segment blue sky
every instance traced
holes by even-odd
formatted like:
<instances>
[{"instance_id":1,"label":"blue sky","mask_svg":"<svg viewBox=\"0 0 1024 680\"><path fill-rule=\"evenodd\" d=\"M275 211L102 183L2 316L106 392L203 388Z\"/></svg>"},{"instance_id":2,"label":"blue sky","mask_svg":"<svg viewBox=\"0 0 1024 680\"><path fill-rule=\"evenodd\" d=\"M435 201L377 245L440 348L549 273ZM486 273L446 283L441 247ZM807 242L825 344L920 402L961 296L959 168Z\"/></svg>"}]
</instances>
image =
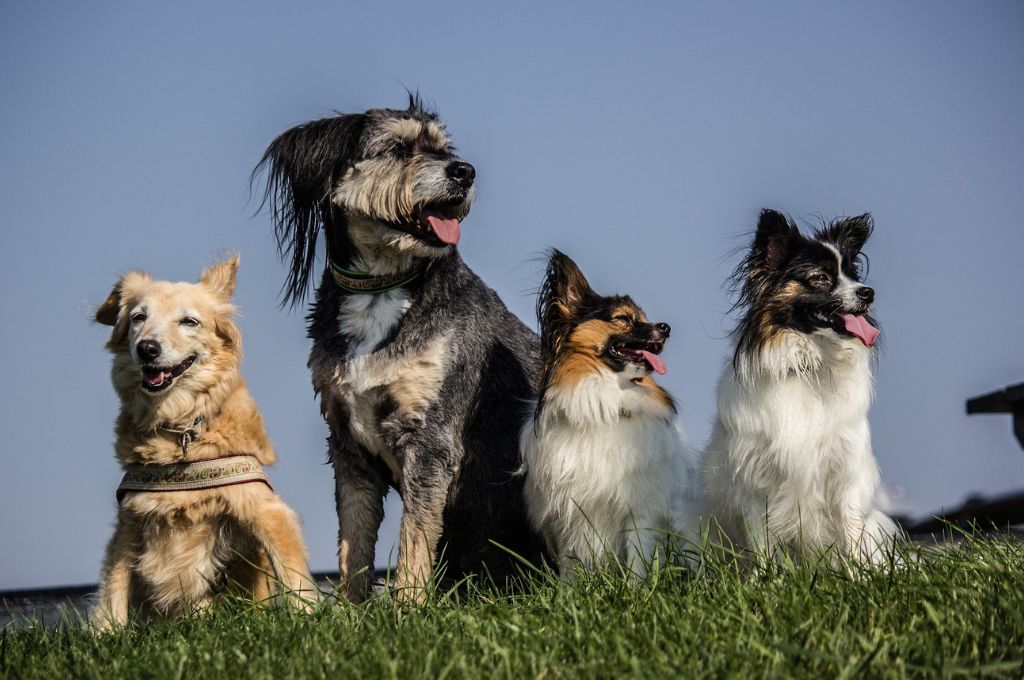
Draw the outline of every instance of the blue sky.
<instances>
[{"instance_id":1,"label":"blue sky","mask_svg":"<svg viewBox=\"0 0 1024 680\"><path fill-rule=\"evenodd\" d=\"M95 581L115 510L113 492L120 475L110 447L116 410L102 328L89 321L120 271L141 267L162 278L192 279L220 253L242 253L238 294L247 352L244 368L281 459L271 473L276 489L302 514L314 569L336 569L332 479L325 462L325 432L308 379L303 314L276 306L284 269L276 258L269 220L248 196L248 175L271 139L289 126L338 111L404 104L404 87L418 89L445 117L461 153L477 167L479 198L463 227L462 254L531 326L540 251L554 245L575 257L598 290L630 293L652 317L673 324L665 383L681 404L681 420L697 445L709 434L717 378L732 322L723 283L761 206L777 207L803 220L872 211L878 228L867 248L885 334L871 424L882 474L919 513L956 503L970 492L994 493L1024 487L1024 454L1012 438L1009 417L964 416L964 398L1024 379L1020 201L1024 179L1024 6L1017 2L435 3L4 3L0 8L0 206L3 379L0 386L0 589ZM397 518L391 511L378 556L387 559Z\"/></svg>"}]
</instances>

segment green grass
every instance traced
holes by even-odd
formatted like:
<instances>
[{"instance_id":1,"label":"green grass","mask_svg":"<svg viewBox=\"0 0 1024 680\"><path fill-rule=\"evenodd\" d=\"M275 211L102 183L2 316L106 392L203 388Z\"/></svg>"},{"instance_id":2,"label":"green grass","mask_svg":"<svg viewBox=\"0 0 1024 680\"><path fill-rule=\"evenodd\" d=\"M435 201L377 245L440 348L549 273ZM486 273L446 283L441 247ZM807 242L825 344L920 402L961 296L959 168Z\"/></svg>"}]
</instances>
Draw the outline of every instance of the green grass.
<instances>
[{"instance_id":1,"label":"green grass","mask_svg":"<svg viewBox=\"0 0 1024 680\"><path fill-rule=\"evenodd\" d=\"M433 595L423 607L399 606L383 596L362 606L326 605L310 616L284 611L258 611L237 602L218 607L209 615L150 625L138 625L99 638L74 625L56 630L33 627L5 630L0 645L0 676L24 678L237 678L452 677L764 677L1024 676L1024 545L1009 538L977 539L942 553L918 554L904 566L876 571L838 570L820 563L788 566L766 575L741 574L724 554L708 555L706 570L694 576L674 568L663 569L642 586L631 587L611 571L584 577L572 586L541 572L531 577L526 591L512 595L476 590L459 598Z\"/></svg>"}]
</instances>

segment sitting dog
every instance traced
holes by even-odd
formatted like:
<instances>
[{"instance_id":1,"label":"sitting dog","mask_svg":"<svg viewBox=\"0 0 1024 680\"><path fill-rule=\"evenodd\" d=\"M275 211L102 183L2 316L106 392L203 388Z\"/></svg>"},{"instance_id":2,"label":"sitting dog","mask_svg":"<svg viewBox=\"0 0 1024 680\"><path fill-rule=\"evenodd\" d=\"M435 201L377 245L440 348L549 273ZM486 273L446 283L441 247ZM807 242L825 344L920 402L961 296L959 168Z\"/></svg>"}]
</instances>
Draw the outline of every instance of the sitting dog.
<instances>
[{"instance_id":1,"label":"sitting dog","mask_svg":"<svg viewBox=\"0 0 1024 680\"><path fill-rule=\"evenodd\" d=\"M651 372L666 374L665 362L659 356L671 331L667 323L649 323L640 307L627 296L601 296L593 290L575 263L556 249L550 259L538 303L542 350L543 380L535 411L522 430L521 444L527 506L532 524L541 532L563 575L570 576L575 562L589 569L612 559L642 578L653 561L665 558L668 537L679 528L690 538L696 523L689 457L674 422L676 412L672 397L652 379Z\"/></svg>"},{"instance_id":2,"label":"sitting dog","mask_svg":"<svg viewBox=\"0 0 1024 680\"><path fill-rule=\"evenodd\" d=\"M736 545L755 548L759 556L831 549L863 561L882 561L897 532L894 522L878 508L879 469L872 453L868 416L872 392L871 361L879 332L871 313L875 291L861 282L860 254L874 227L869 215L836 220L817 230L811 237L804 236L790 220L772 209L761 212L751 249L732 277L743 316L735 332L736 351L721 380L717 398L718 414L702 465L707 507L719 526Z\"/></svg>"},{"instance_id":3,"label":"sitting dog","mask_svg":"<svg viewBox=\"0 0 1024 680\"><path fill-rule=\"evenodd\" d=\"M339 567L342 593L357 603L370 592L375 544L389 487L397 489L403 503L395 584L399 598L420 600L436 562L443 556L447 578L482 571L499 580L515 571L518 557L536 562L543 548L525 518L516 439L524 418L521 405L535 394L538 366L538 339L463 262L456 247L474 196L475 168L456 155L443 123L413 95L406 110L377 109L313 121L284 132L269 146L253 177L267 170L266 192L282 253L292 263L284 294L295 304L303 299L314 267L318 235L326 233L326 265L309 318L311 377L329 428L328 451L334 470L339 532Z\"/></svg>"},{"instance_id":4,"label":"sitting dog","mask_svg":"<svg viewBox=\"0 0 1024 680\"><path fill-rule=\"evenodd\" d=\"M197 284L156 281L138 270L123 275L95 314L97 322L114 327L107 347L113 355L112 380L122 406L115 425L115 455L126 472L118 491L119 506L115 531L107 547L98 602L89 616L99 628L126 623L130 611L165 617L207 606L216 591L229 582L257 601L267 598L280 586L308 599L316 597L296 514L273 492L261 467L276 461L261 416L239 372L242 346L231 303L238 262L237 256L206 269Z\"/></svg>"}]
</instances>

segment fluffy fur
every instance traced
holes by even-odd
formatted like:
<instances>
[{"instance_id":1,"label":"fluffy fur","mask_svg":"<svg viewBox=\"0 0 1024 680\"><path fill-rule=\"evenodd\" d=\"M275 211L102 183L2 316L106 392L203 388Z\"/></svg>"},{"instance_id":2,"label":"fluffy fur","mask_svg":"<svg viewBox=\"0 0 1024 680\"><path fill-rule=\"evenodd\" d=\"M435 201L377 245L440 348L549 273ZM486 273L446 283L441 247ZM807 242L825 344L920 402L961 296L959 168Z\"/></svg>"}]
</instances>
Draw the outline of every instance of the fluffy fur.
<instances>
[{"instance_id":1,"label":"fluffy fur","mask_svg":"<svg viewBox=\"0 0 1024 680\"><path fill-rule=\"evenodd\" d=\"M112 380L122 406L115 425L115 454L121 465L184 463L242 453L254 455L265 466L276 461L261 416L238 370L243 350L231 303L238 261L235 257L208 268L196 284L157 281L137 270L121 276L96 314L96 321L114 327L106 348L113 354ZM257 601L268 598L279 585L310 598L317 592L306 567L306 554L296 514L263 483L249 483L202 490L166 492L128 492L119 507L115 531L106 551L98 602L90 617L99 627L126 623L130 612L170 616L195 607L205 607L224 583L230 582ZM175 432L192 429L198 417L202 424L195 439L185 448Z\"/></svg>"},{"instance_id":2,"label":"fluffy fur","mask_svg":"<svg viewBox=\"0 0 1024 680\"><path fill-rule=\"evenodd\" d=\"M719 526L735 544L755 548L762 554L817 552L832 548L856 559L882 561L896 533L895 524L878 508L879 470L872 453L868 414L872 393L871 359L878 332L870 311L875 291L861 283L861 251L873 228L870 215L835 220L806 237L785 215L767 209L761 214L751 248L734 276L742 318L735 332L736 351L720 379L717 417L702 466L707 507Z\"/></svg>"},{"instance_id":3,"label":"fluffy fur","mask_svg":"<svg viewBox=\"0 0 1024 680\"><path fill-rule=\"evenodd\" d=\"M577 562L587 569L611 560L642 577L655 560L665 557L668 536L682 526L688 530L695 525L692 473L688 453L674 424L675 408L671 396L650 377L651 369L665 370L659 355L670 332L668 324L648 322L642 310L627 296L603 297L594 292L572 259L555 250L550 260L538 305L542 341L543 383L534 414L522 429L521 444L527 506L533 526L542 534L563 575L570 575Z\"/></svg>"},{"instance_id":4,"label":"fluffy fur","mask_svg":"<svg viewBox=\"0 0 1024 680\"><path fill-rule=\"evenodd\" d=\"M538 371L538 340L463 263L455 246L475 192L474 169L455 154L443 122L412 96L406 110L378 109L314 121L285 132L269 146L259 169L267 171L267 194L282 254L292 264L285 288L286 300L301 302L315 265L316 245L320 232L326 235L328 264L373 275L418 271L416 280L386 293L353 293L338 285L329 268L324 272L309 319L309 334L313 342L309 365L330 435L327 445L335 476L342 592L355 602L368 596L376 541L388 487L397 489L403 501L396 580L399 597L417 599L442 553L449 578L483 570L497 580L513 572L517 563L510 550L529 560L538 560L542 550L525 517L516 441L523 419L521 404L535 394Z\"/></svg>"}]
</instances>

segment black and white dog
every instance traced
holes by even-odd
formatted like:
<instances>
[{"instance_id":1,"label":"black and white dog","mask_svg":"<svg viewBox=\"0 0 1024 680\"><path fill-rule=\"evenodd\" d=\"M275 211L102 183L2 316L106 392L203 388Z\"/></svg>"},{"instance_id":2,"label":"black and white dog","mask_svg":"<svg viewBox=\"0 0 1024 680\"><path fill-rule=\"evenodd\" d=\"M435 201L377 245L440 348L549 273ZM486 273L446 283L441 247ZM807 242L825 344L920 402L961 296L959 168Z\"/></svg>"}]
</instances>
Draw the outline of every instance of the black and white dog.
<instances>
[{"instance_id":1,"label":"black and white dog","mask_svg":"<svg viewBox=\"0 0 1024 680\"><path fill-rule=\"evenodd\" d=\"M733 278L743 316L735 332L736 350L722 377L717 398L718 413L703 465L705 505L728 536L736 543L776 555L791 549L797 552L835 549L840 553L863 561L883 562L898 530L878 506L879 470L872 451L868 414L872 393L871 361L879 332L871 311L875 290L862 283L861 252L874 227L869 215L834 220L807 237L779 211L763 210L749 251Z\"/></svg>"},{"instance_id":2,"label":"black and white dog","mask_svg":"<svg viewBox=\"0 0 1024 680\"><path fill-rule=\"evenodd\" d=\"M303 300L314 268L318 234L325 232L328 261L308 320L313 345L308 365L330 430L329 455L334 468L339 529L339 567L343 592L354 602L366 597L370 588L375 544L388 488L397 488L403 502L396 581L399 597L419 599L439 557L445 561L449 578L482 571L497 579L513 572L516 555L537 561L543 551L525 516L517 439L526 414L524 403L536 393L539 370L539 338L505 308L499 297L468 269L456 250L462 222L474 197L475 168L455 154L443 122L413 95L406 110L378 109L317 120L288 130L271 143L255 173L267 171L266 199L271 209L280 251L292 263L284 294L293 304Z\"/></svg>"}]
</instances>

